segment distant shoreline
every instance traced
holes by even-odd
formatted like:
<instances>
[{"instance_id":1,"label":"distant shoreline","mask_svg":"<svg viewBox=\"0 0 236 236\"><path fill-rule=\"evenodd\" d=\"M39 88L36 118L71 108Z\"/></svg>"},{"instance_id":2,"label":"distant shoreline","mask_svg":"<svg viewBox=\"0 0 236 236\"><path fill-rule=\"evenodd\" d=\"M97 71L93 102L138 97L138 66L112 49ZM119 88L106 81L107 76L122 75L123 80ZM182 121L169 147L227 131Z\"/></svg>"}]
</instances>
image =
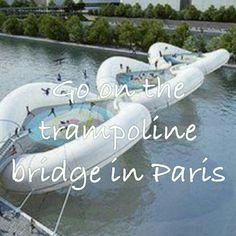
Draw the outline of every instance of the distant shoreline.
<instances>
[{"instance_id":1,"label":"distant shoreline","mask_svg":"<svg viewBox=\"0 0 236 236\"><path fill-rule=\"evenodd\" d=\"M136 51L135 54L134 53L132 50L130 50L123 48L107 47L103 46L99 46L84 44L79 44L77 43L60 41L48 39L46 38L34 37L18 35L13 35L2 33L0 33L0 36L4 37L11 38L21 39L34 41L45 42L54 44L58 44L68 46L73 46L83 48L93 49L106 51L122 53L131 55L129 54L144 56L146 56L149 54L144 52L138 51Z\"/></svg>"},{"instance_id":2,"label":"distant shoreline","mask_svg":"<svg viewBox=\"0 0 236 236\"><path fill-rule=\"evenodd\" d=\"M72 46L77 47L90 49L101 50L111 52L123 53L124 54L132 55L147 56L148 54L149 53L138 51L135 52L135 53L131 50L126 49L122 48L106 47L102 46L98 46L85 44L81 44L70 42L66 42L48 39L46 38L34 37L18 35L13 35L2 33L0 33L0 37L3 36L1 37L11 38L28 40L33 41L44 42L53 44L57 44L67 46ZM233 69L236 69L236 64L227 64L222 67Z\"/></svg>"}]
</instances>

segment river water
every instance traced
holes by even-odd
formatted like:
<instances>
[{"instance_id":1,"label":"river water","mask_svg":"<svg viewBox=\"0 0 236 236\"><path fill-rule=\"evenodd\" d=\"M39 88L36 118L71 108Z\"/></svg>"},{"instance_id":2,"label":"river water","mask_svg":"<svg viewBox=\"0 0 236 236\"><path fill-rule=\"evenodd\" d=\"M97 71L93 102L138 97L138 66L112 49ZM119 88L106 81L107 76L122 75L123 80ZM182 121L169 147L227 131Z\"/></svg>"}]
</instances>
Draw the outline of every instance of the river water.
<instances>
[{"instance_id":1,"label":"river water","mask_svg":"<svg viewBox=\"0 0 236 236\"><path fill-rule=\"evenodd\" d=\"M166 126L171 128L176 125L183 130L193 123L197 126L197 138L193 143L173 137L168 140L149 140L141 141L120 158L115 164L106 166L101 173L102 181L97 185L88 184L86 189L81 192L72 192L65 210L59 229L60 235L142 235L175 236L189 236L210 235L232 236L236 235L236 170L236 76L236 72L232 70L221 69L209 76L200 89L179 103L165 110L158 113L160 119L154 124L158 126L158 132L162 132ZM73 80L76 86L83 82L82 70L87 69L90 83L93 91L95 91L95 78L98 67L105 59L118 54L95 50L82 49L75 47L23 40L0 38L0 95L1 99L11 91L21 85L33 82L54 81L59 72L64 80ZM51 229L55 226L65 195L66 190L31 197L23 209L27 213L31 215ZM181 166L185 167L185 182L172 182L170 174L162 177L158 184L153 179L154 169L150 166L155 163L159 163L170 167ZM200 167L206 167L207 174L211 175L214 168L223 166L225 179L224 183L202 182L201 175L197 175L192 184L189 180L189 168L196 169ZM137 172L144 175L143 181L137 182L131 179L125 183L120 181L113 183L109 180L112 166L116 167L116 173L121 175L123 167L127 169L135 168ZM19 206L24 197L5 191L2 186L0 194ZM65 62L60 65L56 65L54 60L65 56ZM201 162L208 157L206 164ZM144 61L146 58L137 58Z\"/></svg>"}]
</instances>

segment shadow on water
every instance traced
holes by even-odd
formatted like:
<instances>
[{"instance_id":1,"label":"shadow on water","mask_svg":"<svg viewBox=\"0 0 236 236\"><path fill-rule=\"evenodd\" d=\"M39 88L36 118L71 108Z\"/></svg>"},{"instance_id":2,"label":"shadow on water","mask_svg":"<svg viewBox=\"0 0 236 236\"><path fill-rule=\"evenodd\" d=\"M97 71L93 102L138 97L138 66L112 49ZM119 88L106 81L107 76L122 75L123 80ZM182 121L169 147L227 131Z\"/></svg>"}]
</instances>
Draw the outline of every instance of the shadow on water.
<instances>
[{"instance_id":1,"label":"shadow on water","mask_svg":"<svg viewBox=\"0 0 236 236\"><path fill-rule=\"evenodd\" d=\"M191 155L192 156L186 157L187 150L184 152L176 145L171 144L171 148L174 149L177 154L176 156L172 156L166 155L164 160L159 161L157 156L155 156L155 162L163 164L171 168L171 173L162 178L161 179L161 183L155 183L150 186L151 189L156 189L158 200L154 202L149 213L150 217L149 219L156 222L161 221L172 221L196 218L217 210L228 201L230 200L233 194L233 187L230 178L225 171L221 173L226 177L226 181L222 183L215 183L210 181L205 183L202 182L201 172L195 176L193 183L190 183L190 174L189 170L191 167L194 171L199 168L205 167L207 171L207 176L212 175L214 168L219 167L219 164L209 158L206 164L202 164L205 155L198 150L190 149ZM184 167L184 184L180 181L175 183L171 181L173 170L175 166L180 166Z\"/></svg>"},{"instance_id":2,"label":"shadow on water","mask_svg":"<svg viewBox=\"0 0 236 236\"><path fill-rule=\"evenodd\" d=\"M115 227L115 222L126 221L124 222L135 221L137 225L142 222L143 213L146 207L154 202L154 193L149 189L148 180L147 178L150 164L142 142L141 142L125 154L116 162L107 166L101 170L101 175L102 181L97 184L88 184L85 190L81 192L73 191L64 214L61 227L60 228L61 232L66 234L75 232L79 232L83 234L96 234L97 230L101 228L104 230L113 231L119 234L118 230L128 231L125 225L123 229ZM25 209L33 215L37 214L39 211L39 219L46 224L53 226L53 222L56 222L55 213L55 206L58 208L57 211L59 215L59 208L62 204L63 198L66 196L61 192L49 194L42 206L40 202L41 196L33 197L27 205ZM111 167L115 167L116 171L116 175L122 175L123 167L127 170L134 168L136 169L138 174L144 174L144 177L142 181L138 183L132 178L126 182L119 181L114 184L111 180Z\"/></svg>"},{"instance_id":3,"label":"shadow on water","mask_svg":"<svg viewBox=\"0 0 236 236\"><path fill-rule=\"evenodd\" d=\"M236 91L236 70L234 69L222 69L218 71L218 74L221 79L220 81L222 86L228 93L227 95L231 98L235 99Z\"/></svg>"},{"instance_id":4,"label":"shadow on water","mask_svg":"<svg viewBox=\"0 0 236 236\"><path fill-rule=\"evenodd\" d=\"M96 184L87 183L86 188L80 192L72 191L72 192L65 211L60 229L61 233L68 235L68 233L79 232L83 234L96 234L97 230L102 227L103 231L108 225L110 227L104 230L117 230L114 224L114 229L112 229L114 223L122 221L128 222L132 220L139 224L142 222L143 213L148 205L153 203L155 194L149 188L148 180L147 176L150 175L150 165L149 158L141 141L135 146L121 157L118 161L103 168L100 175L102 179L100 183ZM36 195L32 197L24 207L25 211L49 227L53 228L58 216L65 197L66 189L60 191L42 195ZM112 167L115 167L115 176L122 176L124 167L127 171L136 168L138 176L144 173L144 178L138 184L132 177L126 182L120 181L113 183L111 180L111 171ZM23 196L8 192L5 192L4 196L19 205L23 198ZM124 226L123 231L127 231L128 230L126 226Z\"/></svg>"},{"instance_id":5,"label":"shadow on water","mask_svg":"<svg viewBox=\"0 0 236 236\"><path fill-rule=\"evenodd\" d=\"M150 207L148 218L148 222L159 222L172 221L195 218L209 213L215 211L232 198L233 192L232 180L225 170L222 172L226 179L223 183L216 183L209 181L204 183L202 180L202 171L197 174L193 183L190 183L190 167L194 170L205 167L207 175L214 177L213 172L214 169L222 166L222 162L214 160L209 153L209 151L204 149L202 145L201 132L202 122L197 109L197 105L194 101L194 94L169 109L159 112L159 121L152 124L158 126L158 134L163 133L166 127L171 128L177 125L179 131L184 132L188 125L195 124L197 128L196 130L197 138L195 142L189 142L185 140L179 140L174 136L167 140L162 139L158 140L152 140L146 141L145 146L148 151L151 163L159 163L170 167L171 172L161 178L159 183L155 183L154 179L149 182L151 188L155 193L156 200ZM181 166L185 168L184 175L184 182L179 181L175 182L171 180L173 169L177 166ZM202 163L205 157L209 158L205 164Z\"/></svg>"}]
</instances>

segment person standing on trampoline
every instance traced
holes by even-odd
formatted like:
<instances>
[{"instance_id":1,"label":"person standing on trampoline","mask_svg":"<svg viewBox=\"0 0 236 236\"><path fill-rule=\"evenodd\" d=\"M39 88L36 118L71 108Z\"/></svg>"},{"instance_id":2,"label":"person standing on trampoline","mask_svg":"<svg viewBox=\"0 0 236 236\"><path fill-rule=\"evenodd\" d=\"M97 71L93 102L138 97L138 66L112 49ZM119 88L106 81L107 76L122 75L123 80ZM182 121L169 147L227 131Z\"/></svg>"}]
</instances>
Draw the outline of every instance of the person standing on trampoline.
<instances>
[{"instance_id":1,"label":"person standing on trampoline","mask_svg":"<svg viewBox=\"0 0 236 236\"><path fill-rule=\"evenodd\" d=\"M55 109L53 108L51 108L51 110L49 114L48 115L48 116L53 115L55 118L56 116Z\"/></svg>"},{"instance_id":2,"label":"person standing on trampoline","mask_svg":"<svg viewBox=\"0 0 236 236\"><path fill-rule=\"evenodd\" d=\"M59 73L58 72L57 81L61 82L59 81L62 81L61 74Z\"/></svg>"},{"instance_id":3,"label":"person standing on trampoline","mask_svg":"<svg viewBox=\"0 0 236 236\"><path fill-rule=\"evenodd\" d=\"M69 99L69 105L72 110L73 108L73 103L71 99Z\"/></svg>"},{"instance_id":4,"label":"person standing on trampoline","mask_svg":"<svg viewBox=\"0 0 236 236\"><path fill-rule=\"evenodd\" d=\"M86 68L84 71L83 69L83 71L85 81L88 77Z\"/></svg>"},{"instance_id":5,"label":"person standing on trampoline","mask_svg":"<svg viewBox=\"0 0 236 236\"><path fill-rule=\"evenodd\" d=\"M91 101L89 110L92 111L92 108L96 105L93 101L92 103Z\"/></svg>"}]
</instances>

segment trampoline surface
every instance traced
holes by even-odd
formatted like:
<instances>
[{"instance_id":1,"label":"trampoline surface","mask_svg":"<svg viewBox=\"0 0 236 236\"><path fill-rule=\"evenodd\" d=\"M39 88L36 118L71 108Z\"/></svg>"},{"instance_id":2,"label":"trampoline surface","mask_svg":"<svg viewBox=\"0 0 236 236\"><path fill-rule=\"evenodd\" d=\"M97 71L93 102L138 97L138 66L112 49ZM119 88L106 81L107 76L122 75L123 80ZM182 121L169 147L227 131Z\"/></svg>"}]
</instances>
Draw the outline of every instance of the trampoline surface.
<instances>
[{"instance_id":1,"label":"trampoline surface","mask_svg":"<svg viewBox=\"0 0 236 236\"><path fill-rule=\"evenodd\" d=\"M73 132L73 127L79 131L78 136L82 136L84 127L88 130L92 126L96 127L100 125L113 117L115 113L111 106L105 103L95 103L85 102L87 103L74 104L73 106L65 105L50 107L41 108L32 112L35 116L31 115L25 120L24 127L30 131L29 136L35 142L50 146L60 146L70 141L75 138L69 140L65 137L69 135ZM42 130L38 127L41 127L43 122L45 127L49 127L44 130L42 136ZM60 130L57 134L56 139L54 138L55 131ZM47 139L44 138L47 137Z\"/></svg>"},{"instance_id":2,"label":"trampoline surface","mask_svg":"<svg viewBox=\"0 0 236 236\"><path fill-rule=\"evenodd\" d=\"M117 78L116 78L119 85L127 85L128 89L131 90L138 90L143 89L143 84L144 86L146 82L144 81L148 80L148 84L151 85L158 86L160 82L160 84L161 84L173 78L173 75L167 70L150 70L148 71L140 71L125 73L121 73L117 75Z\"/></svg>"}]
</instances>

